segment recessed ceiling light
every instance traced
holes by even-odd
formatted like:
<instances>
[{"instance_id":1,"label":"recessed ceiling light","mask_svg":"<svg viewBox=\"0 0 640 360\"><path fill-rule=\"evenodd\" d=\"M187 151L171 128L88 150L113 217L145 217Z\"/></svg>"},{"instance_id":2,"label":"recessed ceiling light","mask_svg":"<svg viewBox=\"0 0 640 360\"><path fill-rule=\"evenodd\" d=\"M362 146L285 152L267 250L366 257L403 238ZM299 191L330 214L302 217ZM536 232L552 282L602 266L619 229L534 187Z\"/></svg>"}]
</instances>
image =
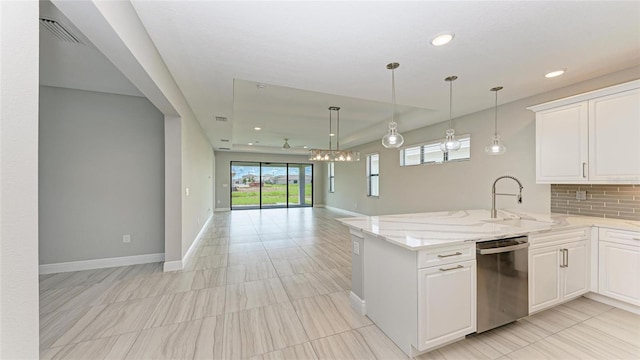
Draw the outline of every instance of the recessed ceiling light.
<instances>
[{"instance_id":1,"label":"recessed ceiling light","mask_svg":"<svg viewBox=\"0 0 640 360\"><path fill-rule=\"evenodd\" d=\"M431 44L434 46L440 46L448 44L454 38L454 34L452 33L445 33L438 35L431 40Z\"/></svg>"},{"instance_id":2,"label":"recessed ceiling light","mask_svg":"<svg viewBox=\"0 0 640 360\"><path fill-rule=\"evenodd\" d=\"M328 135L332 137L336 135L334 133L330 133L330 134Z\"/></svg>"},{"instance_id":3,"label":"recessed ceiling light","mask_svg":"<svg viewBox=\"0 0 640 360\"><path fill-rule=\"evenodd\" d=\"M302 147L305 149L307 149L309 147L305 145L305 146Z\"/></svg>"},{"instance_id":4,"label":"recessed ceiling light","mask_svg":"<svg viewBox=\"0 0 640 360\"><path fill-rule=\"evenodd\" d=\"M259 131L262 129L259 127L254 127L254 130Z\"/></svg>"},{"instance_id":5,"label":"recessed ceiling light","mask_svg":"<svg viewBox=\"0 0 640 360\"><path fill-rule=\"evenodd\" d=\"M250 142L249 141L248 145L251 146L254 144Z\"/></svg>"},{"instance_id":6,"label":"recessed ceiling light","mask_svg":"<svg viewBox=\"0 0 640 360\"><path fill-rule=\"evenodd\" d=\"M266 88L266 84L262 83L258 83L260 84L257 84L257 88L259 89L263 89Z\"/></svg>"},{"instance_id":7,"label":"recessed ceiling light","mask_svg":"<svg viewBox=\"0 0 640 360\"><path fill-rule=\"evenodd\" d=\"M550 72L545 75L546 78L551 78L559 76L564 74L565 72L565 70L563 68L562 70L558 70Z\"/></svg>"}]
</instances>

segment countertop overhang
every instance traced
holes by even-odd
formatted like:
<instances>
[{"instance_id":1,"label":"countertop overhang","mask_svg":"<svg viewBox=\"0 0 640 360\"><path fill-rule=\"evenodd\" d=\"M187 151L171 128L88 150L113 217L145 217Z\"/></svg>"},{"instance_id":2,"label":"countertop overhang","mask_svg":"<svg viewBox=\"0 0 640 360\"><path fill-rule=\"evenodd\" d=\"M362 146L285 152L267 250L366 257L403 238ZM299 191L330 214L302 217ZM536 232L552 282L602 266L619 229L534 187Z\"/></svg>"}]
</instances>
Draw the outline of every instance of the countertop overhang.
<instances>
[{"instance_id":1,"label":"countertop overhang","mask_svg":"<svg viewBox=\"0 0 640 360\"><path fill-rule=\"evenodd\" d=\"M490 219L490 210L463 210L391 215L343 218L337 220L352 229L387 241L410 250L418 250L449 245L464 242L478 242L545 232L592 226L613 228L623 230L640 231L640 221L601 218L582 216L572 216L557 214L546 214L500 210L497 219Z\"/></svg>"}]
</instances>

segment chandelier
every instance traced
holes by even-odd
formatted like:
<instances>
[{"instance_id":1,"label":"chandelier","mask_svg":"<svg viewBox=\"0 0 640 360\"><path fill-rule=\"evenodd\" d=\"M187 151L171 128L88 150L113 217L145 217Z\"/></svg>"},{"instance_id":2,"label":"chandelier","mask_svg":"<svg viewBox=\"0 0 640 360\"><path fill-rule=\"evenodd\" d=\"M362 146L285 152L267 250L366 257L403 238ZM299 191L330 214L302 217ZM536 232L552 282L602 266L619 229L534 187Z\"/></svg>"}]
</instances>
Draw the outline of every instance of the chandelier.
<instances>
[{"instance_id":1,"label":"chandelier","mask_svg":"<svg viewBox=\"0 0 640 360\"><path fill-rule=\"evenodd\" d=\"M340 107L332 106L328 108L329 110L329 149L309 149L309 160L312 161L339 162L351 162L360 160L360 154L358 151L342 150L339 149L339 113ZM335 111L337 115L336 128L336 133L332 133L332 113ZM332 139L335 135L336 141L336 150L332 149Z\"/></svg>"}]
</instances>

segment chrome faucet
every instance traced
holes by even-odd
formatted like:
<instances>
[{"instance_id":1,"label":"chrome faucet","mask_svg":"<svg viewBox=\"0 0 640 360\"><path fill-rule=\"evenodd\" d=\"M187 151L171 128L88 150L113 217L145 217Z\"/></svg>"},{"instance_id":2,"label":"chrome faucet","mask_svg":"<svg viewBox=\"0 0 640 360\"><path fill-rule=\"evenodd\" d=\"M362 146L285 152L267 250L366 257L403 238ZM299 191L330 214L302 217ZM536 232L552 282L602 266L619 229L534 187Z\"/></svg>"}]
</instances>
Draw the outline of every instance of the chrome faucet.
<instances>
[{"instance_id":1,"label":"chrome faucet","mask_svg":"<svg viewBox=\"0 0 640 360\"><path fill-rule=\"evenodd\" d=\"M523 187L520 181L516 178L512 176L506 175L505 176L501 176L496 179L493 184L492 189L492 201L491 214L491 218L497 218L496 199L496 195L509 196L517 196L517 201L520 205L522 202L522 193ZM496 185L498 181L505 178L512 179L519 185L519 194L501 193L496 193Z\"/></svg>"}]
</instances>

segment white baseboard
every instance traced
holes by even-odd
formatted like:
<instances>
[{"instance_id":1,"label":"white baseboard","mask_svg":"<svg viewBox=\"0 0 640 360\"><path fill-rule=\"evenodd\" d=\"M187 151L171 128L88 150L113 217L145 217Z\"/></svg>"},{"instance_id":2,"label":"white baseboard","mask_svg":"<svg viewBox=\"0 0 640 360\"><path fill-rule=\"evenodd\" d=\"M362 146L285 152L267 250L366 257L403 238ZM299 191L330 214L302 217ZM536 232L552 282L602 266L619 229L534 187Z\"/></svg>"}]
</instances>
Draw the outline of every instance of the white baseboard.
<instances>
[{"instance_id":1,"label":"white baseboard","mask_svg":"<svg viewBox=\"0 0 640 360\"><path fill-rule=\"evenodd\" d=\"M198 246L201 240L208 229L210 223L213 218L213 214L211 214L204 224L200 231L185 254L182 259L182 264L183 266L187 264L193 254L193 253Z\"/></svg>"},{"instance_id":2,"label":"white baseboard","mask_svg":"<svg viewBox=\"0 0 640 360\"><path fill-rule=\"evenodd\" d=\"M582 296L590 299L624 310L631 312L635 314L640 314L640 307L635 305L631 304L615 299L605 296L592 292L590 292Z\"/></svg>"},{"instance_id":3,"label":"white baseboard","mask_svg":"<svg viewBox=\"0 0 640 360\"><path fill-rule=\"evenodd\" d=\"M39 265L39 274L47 274L95 269L141 264L164 261L164 253L156 253L154 254L150 254L130 256L100 259L88 260Z\"/></svg>"},{"instance_id":4,"label":"white baseboard","mask_svg":"<svg viewBox=\"0 0 640 360\"><path fill-rule=\"evenodd\" d=\"M187 251L183 256L182 260L172 261L168 261L164 263L163 270L165 272L182 270L189 260L206 232L213 217L212 213L205 222L197 235Z\"/></svg>"},{"instance_id":5,"label":"white baseboard","mask_svg":"<svg viewBox=\"0 0 640 360\"><path fill-rule=\"evenodd\" d=\"M343 213L349 215L357 217L364 217L369 216L364 214L354 212L340 208L334 207L332 206L324 205L321 207L323 207L330 210Z\"/></svg>"},{"instance_id":6,"label":"white baseboard","mask_svg":"<svg viewBox=\"0 0 640 360\"><path fill-rule=\"evenodd\" d=\"M350 292L350 303L352 308L361 315L366 315L366 304L364 300L360 299L358 295L357 296L354 292Z\"/></svg>"},{"instance_id":7,"label":"white baseboard","mask_svg":"<svg viewBox=\"0 0 640 360\"><path fill-rule=\"evenodd\" d=\"M215 207L214 212L228 212L232 209L228 208L216 208Z\"/></svg>"},{"instance_id":8,"label":"white baseboard","mask_svg":"<svg viewBox=\"0 0 640 360\"><path fill-rule=\"evenodd\" d=\"M180 259L176 261L172 261L164 262L163 269L164 272L176 271L184 269L183 268L183 263Z\"/></svg>"},{"instance_id":9,"label":"white baseboard","mask_svg":"<svg viewBox=\"0 0 640 360\"><path fill-rule=\"evenodd\" d=\"M313 207L320 208L325 208L325 204L314 204Z\"/></svg>"}]
</instances>

